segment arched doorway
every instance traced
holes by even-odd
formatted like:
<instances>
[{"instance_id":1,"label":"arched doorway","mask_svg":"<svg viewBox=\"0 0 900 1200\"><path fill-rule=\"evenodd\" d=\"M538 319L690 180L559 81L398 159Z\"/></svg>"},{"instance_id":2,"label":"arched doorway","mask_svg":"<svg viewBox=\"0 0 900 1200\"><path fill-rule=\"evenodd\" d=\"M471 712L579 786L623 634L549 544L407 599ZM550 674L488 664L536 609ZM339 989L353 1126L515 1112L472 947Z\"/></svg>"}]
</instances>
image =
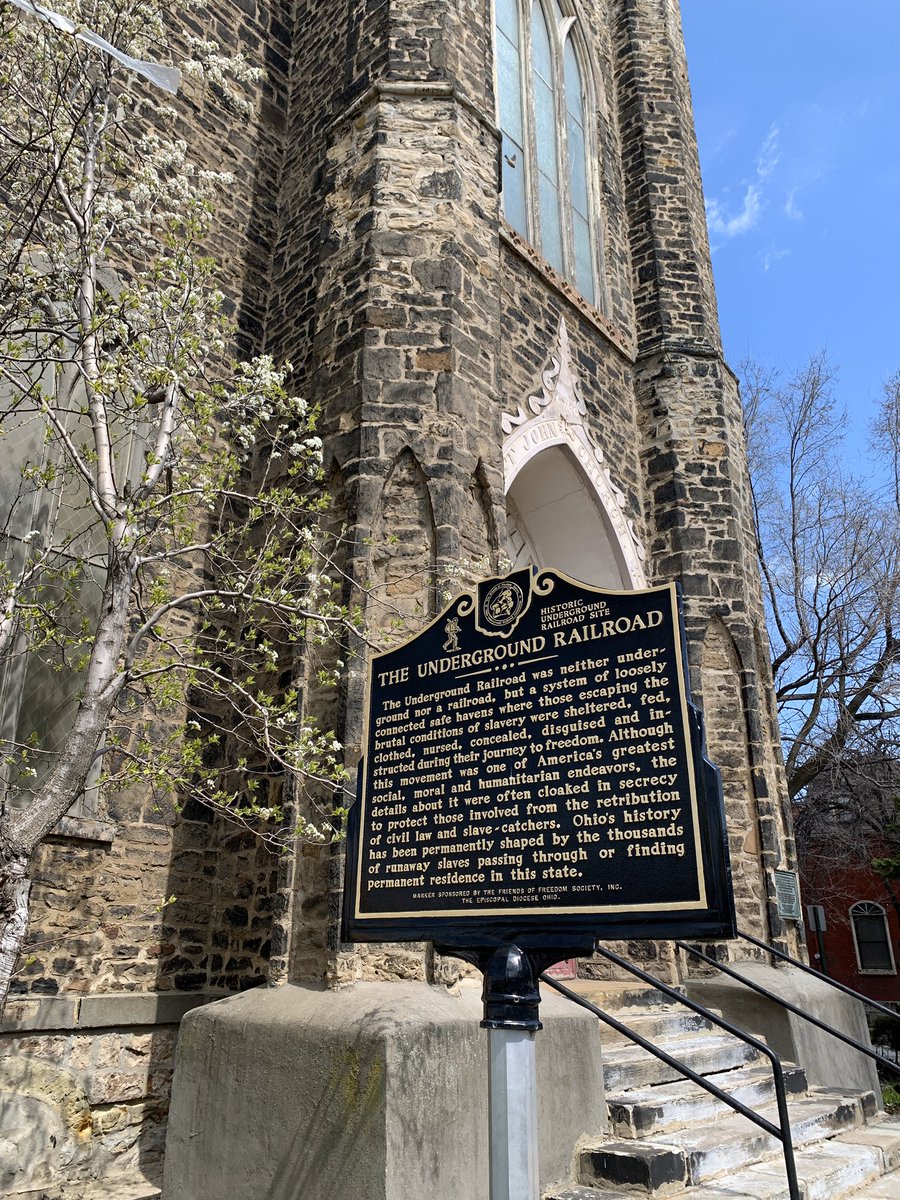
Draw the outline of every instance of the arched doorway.
<instances>
[{"instance_id":1,"label":"arched doorway","mask_svg":"<svg viewBox=\"0 0 900 1200\"><path fill-rule=\"evenodd\" d=\"M528 398L514 414L504 414L504 462L507 517L506 552L515 570L530 565L555 569L590 586L613 590L630 590L648 587L644 564L645 553L635 528L636 511L612 479L601 450L586 424L587 410L570 360L567 329L561 320L556 350L543 376L541 393ZM671 982L677 982L677 964L670 944L643 942L632 944L609 944ZM580 960L578 974L618 987L632 979L599 956Z\"/></svg>"},{"instance_id":2,"label":"arched doorway","mask_svg":"<svg viewBox=\"0 0 900 1200\"><path fill-rule=\"evenodd\" d=\"M577 461L564 445L547 448L526 462L507 490L507 535L506 552L515 568L527 565L553 568L592 586L613 589L628 589L634 586L626 560L611 524L590 482L579 468Z\"/></svg>"}]
</instances>

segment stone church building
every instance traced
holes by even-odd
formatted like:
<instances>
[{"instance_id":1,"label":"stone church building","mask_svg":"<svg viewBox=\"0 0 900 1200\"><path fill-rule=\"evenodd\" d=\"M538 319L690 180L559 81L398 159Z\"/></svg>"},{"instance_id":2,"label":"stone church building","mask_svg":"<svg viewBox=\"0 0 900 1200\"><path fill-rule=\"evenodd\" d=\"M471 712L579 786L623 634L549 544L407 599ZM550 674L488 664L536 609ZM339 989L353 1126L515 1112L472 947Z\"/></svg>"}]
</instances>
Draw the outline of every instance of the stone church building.
<instances>
[{"instance_id":1,"label":"stone church building","mask_svg":"<svg viewBox=\"0 0 900 1200\"><path fill-rule=\"evenodd\" d=\"M238 128L211 98L190 100L190 133L200 159L232 162L236 184L222 200L216 249L246 344L293 362L300 392L321 406L328 484L348 548L343 569L380 604L422 625L468 580L527 564L553 567L597 588L632 589L675 580L683 587L692 691L704 714L709 756L722 771L739 928L794 955L803 952L800 924L780 914L775 873L795 871L758 576L738 385L722 354L678 0L224 0L183 17L263 66L253 119ZM339 940L341 850L303 846L278 859L250 835L190 807L172 824L132 792L63 822L42 852L34 886L31 949L17 977L0 1044L0 1111L9 1114L0 1148L0 1194L64 1195L61 1179L160 1178L173 1067L179 1045L166 1171L165 1200L486 1196L485 1057L477 987L429 945L346 945ZM603 1100L603 1054L593 1018L548 997L539 1041L543 1181L569 1180L578 1139L611 1137ZM786 1025L785 1049L817 1083L866 1087L872 1074ZM727 1010L735 989L708 984L669 943L628 946L642 966ZM355 770L362 734L363 669L350 670L331 714ZM794 972L737 943L717 953L798 995ZM581 961L578 973L610 1006L633 994L600 958ZM745 1020L774 1037L778 1023L762 1001ZM830 1001L832 1019L864 1028L857 1012ZM826 1005L810 982L807 1003Z\"/></svg>"}]
</instances>

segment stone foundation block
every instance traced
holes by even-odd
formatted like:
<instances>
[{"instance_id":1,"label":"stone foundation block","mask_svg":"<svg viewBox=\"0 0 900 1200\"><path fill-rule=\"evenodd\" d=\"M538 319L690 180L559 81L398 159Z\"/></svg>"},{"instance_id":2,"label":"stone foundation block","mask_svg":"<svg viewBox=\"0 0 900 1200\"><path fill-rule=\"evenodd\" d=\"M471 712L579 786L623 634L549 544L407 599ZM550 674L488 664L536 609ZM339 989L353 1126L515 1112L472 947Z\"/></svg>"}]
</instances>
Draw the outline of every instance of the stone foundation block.
<instances>
[{"instance_id":1,"label":"stone foundation block","mask_svg":"<svg viewBox=\"0 0 900 1200\"><path fill-rule=\"evenodd\" d=\"M482 1011L479 988L463 987L455 997L441 988L411 983L363 983L335 991L297 986L253 991L191 1011L182 1024L171 1107L163 1195L166 1200L296 1200L406 1200L419 1195L432 1200L487 1200L489 1187L487 1112L487 1032L479 1027ZM544 1184L569 1175L577 1142L606 1128L599 1041L595 1019L556 996L545 996L540 1007L544 1029L537 1035L541 1177Z\"/></svg>"}]
</instances>

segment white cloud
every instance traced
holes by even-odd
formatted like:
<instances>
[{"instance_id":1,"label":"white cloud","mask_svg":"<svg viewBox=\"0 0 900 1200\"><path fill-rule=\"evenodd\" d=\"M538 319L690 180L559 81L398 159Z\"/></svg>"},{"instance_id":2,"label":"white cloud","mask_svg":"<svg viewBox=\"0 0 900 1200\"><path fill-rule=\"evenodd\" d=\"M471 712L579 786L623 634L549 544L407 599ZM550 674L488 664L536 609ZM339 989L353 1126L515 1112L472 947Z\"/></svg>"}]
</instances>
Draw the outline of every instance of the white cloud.
<instances>
[{"instance_id":1,"label":"white cloud","mask_svg":"<svg viewBox=\"0 0 900 1200\"><path fill-rule=\"evenodd\" d=\"M752 184L747 187L741 208L738 213L730 217L726 215L722 205L714 198L707 201L706 209L709 228L712 233L728 238L733 237L746 232L755 226L761 213L760 189L756 185Z\"/></svg>"},{"instance_id":2,"label":"white cloud","mask_svg":"<svg viewBox=\"0 0 900 1200\"><path fill-rule=\"evenodd\" d=\"M778 149L779 128L774 124L770 129L759 151L756 168L758 178L763 181L772 174L780 161L780 155Z\"/></svg>"},{"instance_id":3,"label":"white cloud","mask_svg":"<svg viewBox=\"0 0 900 1200\"><path fill-rule=\"evenodd\" d=\"M780 260L790 255L791 249L775 247L769 247L762 255L760 259L764 272L768 272L773 265Z\"/></svg>"},{"instance_id":4,"label":"white cloud","mask_svg":"<svg viewBox=\"0 0 900 1200\"><path fill-rule=\"evenodd\" d=\"M796 187L790 190L787 196L784 207L784 213L789 219L797 221L802 220L804 215L802 210L798 206L795 199L800 188Z\"/></svg>"},{"instance_id":5,"label":"white cloud","mask_svg":"<svg viewBox=\"0 0 900 1200\"><path fill-rule=\"evenodd\" d=\"M754 178L746 185L740 209L735 213L728 214L727 207L721 200L714 198L708 199L706 207L708 224L711 233L726 238L731 238L748 232L758 224L764 208L764 186L777 167L780 160L778 145L779 128L774 124L766 136L757 155Z\"/></svg>"}]
</instances>

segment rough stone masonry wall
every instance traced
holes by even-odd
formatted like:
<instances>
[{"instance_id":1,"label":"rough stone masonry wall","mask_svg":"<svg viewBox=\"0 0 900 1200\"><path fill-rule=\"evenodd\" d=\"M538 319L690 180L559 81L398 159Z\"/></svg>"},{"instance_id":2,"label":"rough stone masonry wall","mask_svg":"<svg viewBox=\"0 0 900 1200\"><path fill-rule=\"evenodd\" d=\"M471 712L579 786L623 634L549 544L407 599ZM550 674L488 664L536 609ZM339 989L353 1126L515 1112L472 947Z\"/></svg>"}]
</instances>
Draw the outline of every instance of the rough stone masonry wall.
<instances>
[{"instance_id":1,"label":"rough stone masonry wall","mask_svg":"<svg viewBox=\"0 0 900 1200\"><path fill-rule=\"evenodd\" d=\"M41 851L36 864L32 923L22 964L6 1011L0 1046L0 1193L57 1178L94 1177L138 1168L153 1175L160 1166L177 1022L189 1007L265 981L276 875L274 858L256 837L220 820L177 818L173 825L135 798L112 797L105 822L68 821L66 837L53 838ZM77 1137L62 1136L75 1121Z\"/></svg>"},{"instance_id":2,"label":"rough stone masonry wall","mask_svg":"<svg viewBox=\"0 0 900 1200\"><path fill-rule=\"evenodd\" d=\"M370 108L367 122L376 174L382 178L374 197L380 217L366 244L371 259L365 308L374 318L359 349L360 399L358 425L344 432L349 395L329 395L327 427L359 519L354 530L357 578L368 579L376 589L369 611L375 628L382 627L398 612L405 617L407 635L439 609L442 586L452 586L452 568L466 558L496 559L495 512L501 491L495 463L496 395L492 386L496 362L496 224L482 221L482 211L497 202L494 178L495 140L476 111L448 94L425 97L400 93L382 95ZM345 741L355 754L361 738L359 690L350 693ZM336 188L334 218L338 222L343 188ZM351 165L359 158L351 151L343 161Z\"/></svg>"},{"instance_id":3,"label":"rough stone masonry wall","mask_svg":"<svg viewBox=\"0 0 900 1200\"><path fill-rule=\"evenodd\" d=\"M339 0L323 0L317 5L291 5L291 69L286 98L283 155L276 194L277 208L266 347L279 359L293 363L298 391L316 401L322 392L313 382L317 369L332 373L334 389L349 396L358 385L353 348L361 342L360 318L353 305L343 307L321 287L321 263L337 250L324 207L333 189L328 157L339 115L383 73L387 50L387 0L352 5ZM337 923L338 858L326 848L298 844L294 854L282 862L275 910L270 971L272 979L325 979ZM359 277L357 297L363 295L364 265L356 235L372 225L368 202L369 174L363 170L357 183L347 227L339 233L353 259L347 278ZM339 527L348 525L356 501L348 492L341 468L332 456L325 467ZM328 699L325 708L339 717L347 702ZM349 565L346 547L341 556L345 571ZM327 306L317 324L318 304Z\"/></svg>"},{"instance_id":4,"label":"rough stone masonry wall","mask_svg":"<svg viewBox=\"0 0 900 1200\"><path fill-rule=\"evenodd\" d=\"M158 1176L161 1172L177 1027L175 1023L157 1023L161 1013L148 1010L144 1017L154 1024L127 1025L127 1015L118 1006L107 1017L89 1000L53 1001L59 1030L36 1030L0 1040L0 1195L10 1190L17 1195L29 1189L49 1188L42 1194L58 1196L62 1187L105 1176ZM19 1018L23 1023L40 1018L38 1001L20 1004ZM180 1006L168 1018L183 1015ZM110 1029L103 1026L106 1019L115 1023Z\"/></svg>"},{"instance_id":5,"label":"rough stone masonry wall","mask_svg":"<svg viewBox=\"0 0 900 1200\"><path fill-rule=\"evenodd\" d=\"M729 767L727 802L738 883L739 923L764 937L788 937L793 950L798 944L776 913L771 871L763 879L752 861L759 843L764 867L794 866L786 855L786 816L775 798L780 794L776 731L763 695L771 688L747 490L743 436L737 384L722 361L679 12L676 0L621 0L616 37L638 321L637 389L642 415L653 571L656 578L678 578L684 585L693 688L705 700L704 683L712 694L730 672L727 688L740 694L746 727L747 762ZM714 620L724 626L736 655L703 675L702 656ZM734 733L713 724L709 730L711 757L734 760Z\"/></svg>"},{"instance_id":6,"label":"rough stone masonry wall","mask_svg":"<svg viewBox=\"0 0 900 1200\"><path fill-rule=\"evenodd\" d=\"M298 61L329 63L340 86L328 87L314 70L292 108L290 150L283 181L276 338L280 350L304 365L312 395L322 403L331 470L349 532L348 574L374 588L370 616L376 629L397 610L408 632L434 612L448 566L461 558L490 560L503 531L499 411L515 407L538 384L561 312L566 314L594 432L649 549L652 580L680 579L685 587L695 694L722 692L747 728L744 738L713 722L709 732L712 754L724 763L742 923L767 935L772 893L758 866L782 865L783 816L768 797L779 794L771 714L760 702L766 670L737 396L721 352L677 6L672 0L612 0L585 8L594 44L606 273L605 315L594 314L499 218L489 15L484 3L448 6L436 2L357 6L350 24L337 8L331 21L298 27ZM338 950L334 938L338 865L332 856L300 855L291 884L289 974L296 978L428 975L430 967L417 949ZM363 672L351 672L343 702L348 763L353 766L359 751ZM729 650L701 658L713 619Z\"/></svg>"},{"instance_id":7,"label":"rough stone masonry wall","mask_svg":"<svg viewBox=\"0 0 900 1200\"><path fill-rule=\"evenodd\" d=\"M369 620L384 632L395 614L411 629L436 611L444 581L462 558L492 556L502 512L502 487L495 460L499 418L496 402L497 140L492 118L489 6L481 1L451 6L436 2L355 6L350 25L336 5L332 21L298 30L298 62L341 60L344 74L314 72L291 117L296 133L286 163L277 286L281 323L273 333L281 352L304 365L309 394L321 403L331 479L347 521L349 575L370 588ZM335 940L336 860L325 855L300 854L292 878L290 977L297 978L422 977L433 969L432 959L420 948L339 949ZM342 705L348 764L355 767L361 738L361 669L350 673ZM311 171L316 179L315 223L303 201ZM299 127L309 109L320 113L313 137Z\"/></svg>"},{"instance_id":8,"label":"rough stone masonry wall","mask_svg":"<svg viewBox=\"0 0 900 1200\"><path fill-rule=\"evenodd\" d=\"M273 858L253 836L195 810L181 819L158 811L152 797L137 792L112 798L94 822L67 818L36 860L29 937L0 1037L0 1129L0 1192L62 1170L95 1175L135 1165L158 1166L176 1025L184 1009L201 999L262 982L266 977L275 878ZM244 351L261 348L271 296L268 284L290 52L289 3L227 0L180 16L190 31L242 51L264 74L253 89L254 113L250 120L236 120L212 95L185 81L178 103L184 113L181 129L196 162L233 171L236 182L219 195L210 247L223 269L223 288L238 324ZM46 1138L22 1142L28 1149L10 1163L10 1129L55 1130L56 1147Z\"/></svg>"},{"instance_id":9,"label":"rough stone masonry wall","mask_svg":"<svg viewBox=\"0 0 900 1200\"><path fill-rule=\"evenodd\" d=\"M16 996L42 997L145 992L232 990L254 985L264 978L274 866L272 855L259 839L226 821L167 816L119 797L110 797L105 821L65 821L65 836L54 836L40 850L35 864L31 927L23 958L13 984L13 1014Z\"/></svg>"}]
</instances>

